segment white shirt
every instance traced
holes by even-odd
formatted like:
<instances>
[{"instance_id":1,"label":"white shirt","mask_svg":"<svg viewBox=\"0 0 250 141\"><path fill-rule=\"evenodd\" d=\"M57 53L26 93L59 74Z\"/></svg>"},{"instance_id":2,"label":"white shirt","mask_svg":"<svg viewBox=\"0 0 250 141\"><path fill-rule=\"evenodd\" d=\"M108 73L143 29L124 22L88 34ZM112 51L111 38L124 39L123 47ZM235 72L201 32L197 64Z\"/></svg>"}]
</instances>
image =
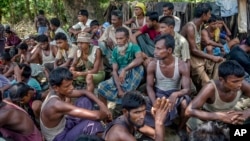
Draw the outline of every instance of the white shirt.
<instances>
[{"instance_id":1,"label":"white shirt","mask_svg":"<svg viewBox=\"0 0 250 141\"><path fill-rule=\"evenodd\" d=\"M173 15L175 21L175 25L174 30L175 32L179 32L180 31L181 21L179 17ZM159 21L163 16L164 18L164 15L160 15L162 16L159 16Z\"/></svg>"},{"instance_id":2,"label":"white shirt","mask_svg":"<svg viewBox=\"0 0 250 141\"><path fill-rule=\"evenodd\" d=\"M79 22L71 27L74 29L81 29L82 32L86 27L90 27L90 23L93 21L90 19L88 19L85 25L81 22Z\"/></svg>"}]
</instances>

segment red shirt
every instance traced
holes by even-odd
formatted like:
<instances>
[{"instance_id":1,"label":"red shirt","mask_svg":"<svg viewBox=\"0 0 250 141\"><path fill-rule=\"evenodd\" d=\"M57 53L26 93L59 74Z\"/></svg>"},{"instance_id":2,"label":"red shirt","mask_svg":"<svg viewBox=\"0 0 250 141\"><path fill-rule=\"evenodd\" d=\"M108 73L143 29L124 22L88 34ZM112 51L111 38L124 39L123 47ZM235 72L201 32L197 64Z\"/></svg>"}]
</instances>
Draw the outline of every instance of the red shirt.
<instances>
[{"instance_id":1,"label":"red shirt","mask_svg":"<svg viewBox=\"0 0 250 141\"><path fill-rule=\"evenodd\" d=\"M141 33L143 34L148 33L149 36L151 40L154 40L156 36L160 34L160 32L158 32L154 29L152 28L148 28L147 25L144 25L140 30Z\"/></svg>"}]
</instances>

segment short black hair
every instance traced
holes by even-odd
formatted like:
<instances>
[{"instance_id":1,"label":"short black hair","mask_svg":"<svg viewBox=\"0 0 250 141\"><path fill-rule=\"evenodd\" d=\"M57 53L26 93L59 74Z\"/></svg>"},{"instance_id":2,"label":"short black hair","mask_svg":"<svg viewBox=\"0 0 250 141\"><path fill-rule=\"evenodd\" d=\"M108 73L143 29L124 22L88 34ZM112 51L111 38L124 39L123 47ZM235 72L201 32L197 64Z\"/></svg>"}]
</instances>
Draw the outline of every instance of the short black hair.
<instances>
[{"instance_id":1,"label":"short black hair","mask_svg":"<svg viewBox=\"0 0 250 141\"><path fill-rule=\"evenodd\" d=\"M46 35L42 34L43 35L38 35L37 37L37 41L40 42L44 43L42 42L48 42L48 37Z\"/></svg>"},{"instance_id":2,"label":"short black hair","mask_svg":"<svg viewBox=\"0 0 250 141\"><path fill-rule=\"evenodd\" d=\"M225 79L229 76L232 75L238 77L244 77L245 73L244 69L239 63L234 60L228 60L224 62L219 65L218 72L219 77L223 77L221 78Z\"/></svg>"},{"instance_id":3,"label":"short black hair","mask_svg":"<svg viewBox=\"0 0 250 141\"><path fill-rule=\"evenodd\" d=\"M175 40L173 36L169 34L165 34L163 35L159 35L156 37L154 43L155 41L155 45L158 41L163 40L166 42L164 44L166 48L172 48L172 53L174 51L175 45Z\"/></svg>"},{"instance_id":4,"label":"short black hair","mask_svg":"<svg viewBox=\"0 0 250 141\"><path fill-rule=\"evenodd\" d=\"M46 13L42 10L40 10L37 12L41 15L44 15Z\"/></svg>"},{"instance_id":5,"label":"short black hair","mask_svg":"<svg viewBox=\"0 0 250 141\"><path fill-rule=\"evenodd\" d=\"M115 33L119 32L123 32L127 38L128 36L129 38L129 30L127 28L123 27L120 27L116 29Z\"/></svg>"},{"instance_id":6,"label":"short black hair","mask_svg":"<svg viewBox=\"0 0 250 141\"><path fill-rule=\"evenodd\" d=\"M16 47L22 50L28 50L28 44L27 46L26 42L23 42L21 43Z\"/></svg>"},{"instance_id":7,"label":"short black hair","mask_svg":"<svg viewBox=\"0 0 250 141\"><path fill-rule=\"evenodd\" d=\"M216 15L212 14L208 21L208 23L216 22L218 19Z\"/></svg>"},{"instance_id":8,"label":"short black hair","mask_svg":"<svg viewBox=\"0 0 250 141\"><path fill-rule=\"evenodd\" d=\"M60 20L57 18L52 18L50 21L50 23L56 27L60 27Z\"/></svg>"},{"instance_id":9,"label":"short black hair","mask_svg":"<svg viewBox=\"0 0 250 141\"><path fill-rule=\"evenodd\" d=\"M122 20L123 18L123 13L119 10L114 10L111 12L111 16L115 16L119 18L118 19Z\"/></svg>"},{"instance_id":10,"label":"short black hair","mask_svg":"<svg viewBox=\"0 0 250 141\"><path fill-rule=\"evenodd\" d=\"M99 26L100 25L98 21L97 20L93 20L92 22L91 20L90 27L95 26Z\"/></svg>"},{"instance_id":11,"label":"short black hair","mask_svg":"<svg viewBox=\"0 0 250 141\"><path fill-rule=\"evenodd\" d=\"M208 12L212 10L212 8L210 4L208 3L199 3L195 9L194 13L194 17L196 18L200 18L203 14L207 14Z\"/></svg>"},{"instance_id":12,"label":"short black hair","mask_svg":"<svg viewBox=\"0 0 250 141\"><path fill-rule=\"evenodd\" d=\"M7 52L2 52L0 58L2 58L2 59L7 61L11 61L11 57L9 53Z\"/></svg>"},{"instance_id":13,"label":"short black hair","mask_svg":"<svg viewBox=\"0 0 250 141\"><path fill-rule=\"evenodd\" d=\"M165 2L163 5L163 8L167 7L169 10L173 10L174 8L174 7L173 3L169 2Z\"/></svg>"},{"instance_id":14,"label":"short black hair","mask_svg":"<svg viewBox=\"0 0 250 141\"><path fill-rule=\"evenodd\" d=\"M131 92L127 92L122 99L122 108L123 108L129 111L133 109L139 108L140 107L147 104L146 103L146 102L142 95L139 91L129 91Z\"/></svg>"},{"instance_id":15,"label":"short black hair","mask_svg":"<svg viewBox=\"0 0 250 141\"><path fill-rule=\"evenodd\" d=\"M84 9L80 9L82 10L79 10L78 14L84 16L88 17L89 15L88 11Z\"/></svg>"},{"instance_id":16,"label":"short black hair","mask_svg":"<svg viewBox=\"0 0 250 141\"><path fill-rule=\"evenodd\" d=\"M35 90L28 85L22 82L20 82L15 84L14 84L8 89L10 98L15 101L16 100L20 100L25 96L27 96L29 91L31 90Z\"/></svg>"},{"instance_id":17,"label":"short black hair","mask_svg":"<svg viewBox=\"0 0 250 141\"><path fill-rule=\"evenodd\" d=\"M175 21L173 16L166 16L162 17L159 21L159 23L163 23L169 26L171 26L169 25L175 26Z\"/></svg>"},{"instance_id":18,"label":"short black hair","mask_svg":"<svg viewBox=\"0 0 250 141\"><path fill-rule=\"evenodd\" d=\"M57 40L63 40L67 41L67 37L64 33L60 32L59 32L55 35L54 39Z\"/></svg>"},{"instance_id":19,"label":"short black hair","mask_svg":"<svg viewBox=\"0 0 250 141\"><path fill-rule=\"evenodd\" d=\"M68 68L63 67L59 67L57 68L52 71L51 72L49 75L49 82L50 86L60 86L62 84L63 80L73 80L73 75L69 70Z\"/></svg>"},{"instance_id":20,"label":"short black hair","mask_svg":"<svg viewBox=\"0 0 250 141\"><path fill-rule=\"evenodd\" d=\"M148 16L150 20L153 21L157 21L158 23L158 20L159 16L157 12L153 11L148 11L146 14L147 18Z\"/></svg>"},{"instance_id":21,"label":"short black hair","mask_svg":"<svg viewBox=\"0 0 250 141\"><path fill-rule=\"evenodd\" d=\"M189 139L189 141L230 141L229 136L229 132L225 130L225 127L220 127L217 122L212 121L208 121L198 126L197 129L193 130L190 134Z\"/></svg>"},{"instance_id":22,"label":"short black hair","mask_svg":"<svg viewBox=\"0 0 250 141\"><path fill-rule=\"evenodd\" d=\"M30 78L32 71L30 66L26 64L19 64L19 67L20 69L24 68L22 74L20 75L27 79Z\"/></svg>"}]
</instances>

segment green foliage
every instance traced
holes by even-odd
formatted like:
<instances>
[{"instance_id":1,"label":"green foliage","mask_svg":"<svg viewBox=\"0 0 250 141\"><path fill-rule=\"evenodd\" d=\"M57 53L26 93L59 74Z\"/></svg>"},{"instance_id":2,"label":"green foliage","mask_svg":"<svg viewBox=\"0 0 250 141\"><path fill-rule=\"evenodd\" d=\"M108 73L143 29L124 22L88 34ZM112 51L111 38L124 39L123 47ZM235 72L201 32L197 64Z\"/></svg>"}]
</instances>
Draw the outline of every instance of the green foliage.
<instances>
[{"instance_id":1,"label":"green foliage","mask_svg":"<svg viewBox=\"0 0 250 141\"><path fill-rule=\"evenodd\" d=\"M31 21L33 21L34 18L37 14L39 9L43 9L45 12L47 17L57 17L64 23L66 22L65 9L62 0L0 0L0 18L1 23L10 23L14 24L17 23L22 20ZM162 1L181 2L196 2L215 1L213 0L136 0L141 2L158 1ZM125 1L135 1L133 0L97 0L100 2L100 6L104 9L108 7L109 3L112 1L118 1L116 2Z\"/></svg>"}]
</instances>

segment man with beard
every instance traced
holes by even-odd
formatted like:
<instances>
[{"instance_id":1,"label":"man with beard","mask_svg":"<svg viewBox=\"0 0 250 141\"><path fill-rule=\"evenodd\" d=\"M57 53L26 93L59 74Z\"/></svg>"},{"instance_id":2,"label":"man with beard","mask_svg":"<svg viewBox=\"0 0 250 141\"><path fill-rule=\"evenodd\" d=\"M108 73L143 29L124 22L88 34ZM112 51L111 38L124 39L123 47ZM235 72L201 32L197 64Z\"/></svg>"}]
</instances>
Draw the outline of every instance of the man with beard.
<instances>
[{"instance_id":1,"label":"man with beard","mask_svg":"<svg viewBox=\"0 0 250 141\"><path fill-rule=\"evenodd\" d=\"M140 132L144 135L149 137L157 141L164 141L165 131L164 124L163 124L166 118L164 115L168 112L169 105L168 100L164 97L160 99L157 99L155 104L151 111L151 112L155 119L155 129L152 128L144 124L144 119L146 112L146 102L141 93L140 93L136 91L133 91L126 93L122 100L122 108L123 115L122 115L113 121L114 122L109 123L103 135L103 138L108 141L136 141L135 135L136 131Z\"/></svg>"},{"instance_id":2,"label":"man with beard","mask_svg":"<svg viewBox=\"0 0 250 141\"><path fill-rule=\"evenodd\" d=\"M100 100L107 104L107 100L115 102L118 104L121 104L121 100L120 98L124 96L125 92L132 91L130 90L135 90L139 85L144 75L144 69L142 65L143 61L142 53L141 52L140 48L136 45L129 42L129 32L125 27L121 27L117 29L116 30L116 37L117 45L114 49L112 55L112 62L113 68L112 77L109 79L98 84L98 92Z\"/></svg>"},{"instance_id":3,"label":"man with beard","mask_svg":"<svg viewBox=\"0 0 250 141\"><path fill-rule=\"evenodd\" d=\"M202 86L212 78L215 78L217 74L216 72L217 70L217 66L219 62L223 61L222 57L212 55L204 53L200 46L201 40L201 31L202 27L204 24L204 22L207 22L211 16L211 10L212 10L211 6L207 3L199 3L195 9L195 12L194 19L182 27L181 34L188 40L191 56L190 62L191 66L191 71L192 79L198 91L200 90Z\"/></svg>"},{"instance_id":4,"label":"man with beard","mask_svg":"<svg viewBox=\"0 0 250 141\"><path fill-rule=\"evenodd\" d=\"M104 55L104 65L106 68L104 69L110 71L111 68L112 70L112 51L113 51L115 46L117 43L116 39L115 34L116 29L120 27L124 27L129 30L129 35L131 35L132 34L130 28L125 25L123 25L123 13L119 10L113 10L111 13L111 21L112 25L105 29L105 30L101 37L99 38L98 43L99 46L102 52L102 55Z\"/></svg>"},{"instance_id":5,"label":"man with beard","mask_svg":"<svg viewBox=\"0 0 250 141\"><path fill-rule=\"evenodd\" d=\"M178 129L180 135L184 129L185 131L185 124L187 120L184 115L186 107L190 101L190 97L188 96L190 92L190 71L187 64L183 61L177 57L173 56L173 53L175 45L175 41L172 35L166 34L167 35L162 35L156 38L155 43L156 43L155 48L154 55L156 60L150 62L147 68L147 92L149 96L151 104L154 104L157 97L158 98L165 97L169 99L169 103L171 103L170 109L168 114L166 115L167 119L165 123L165 127L173 123L171 122L180 114L180 123ZM145 120L147 125L154 127L154 121L151 115L147 113L147 116ZM151 109L150 105L147 110Z\"/></svg>"},{"instance_id":6,"label":"man with beard","mask_svg":"<svg viewBox=\"0 0 250 141\"><path fill-rule=\"evenodd\" d=\"M146 15L146 25L145 25L138 31L133 34L131 39L133 43L138 43L138 44L141 48L142 52L143 52L149 57L153 57L154 45L153 40L154 42L155 37L160 34L158 20L158 14L157 12L153 12L149 11Z\"/></svg>"}]
</instances>

